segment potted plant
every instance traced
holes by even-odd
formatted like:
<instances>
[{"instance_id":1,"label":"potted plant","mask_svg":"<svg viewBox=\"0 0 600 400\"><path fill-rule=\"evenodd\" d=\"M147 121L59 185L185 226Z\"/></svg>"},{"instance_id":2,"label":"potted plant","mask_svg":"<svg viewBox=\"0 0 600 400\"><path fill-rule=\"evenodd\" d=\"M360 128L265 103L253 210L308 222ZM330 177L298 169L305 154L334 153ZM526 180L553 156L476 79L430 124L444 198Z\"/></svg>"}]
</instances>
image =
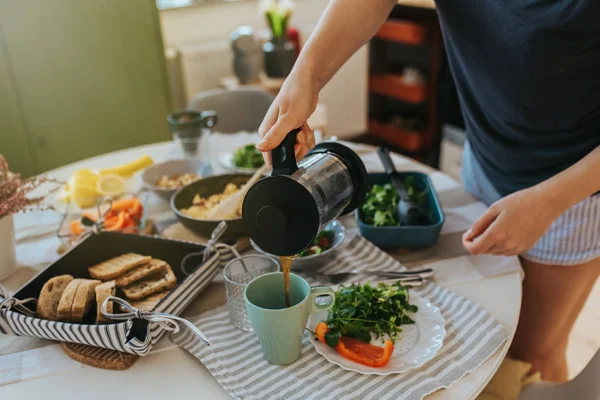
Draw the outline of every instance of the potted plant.
<instances>
[{"instance_id":1,"label":"potted plant","mask_svg":"<svg viewBox=\"0 0 600 400\"><path fill-rule=\"evenodd\" d=\"M13 215L17 213L37 209L45 196L30 197L30 194L40 186L46 182L51 181L46 177L35 177L24 179L18 174L10 172L7 161L4 156L0 154L0 280L10 275L16 268L15 236L14 232Z\"/></svg>"},{"instance_id":2,"label":"potted plant","mask_svg":"<svg viewBox=\"0 0 600 400\"><path fill-rule=\"evenodd\" d=\"M260 10L264 14L272 34L272 39L263 45L264 65L266 75L273 78L285 78L290 72L296 59L296 52L295 45L288 40L287 32L288 24L294 9L294 4L292 0L263 0L260 4Z\"/></svg>"}]
</instances>

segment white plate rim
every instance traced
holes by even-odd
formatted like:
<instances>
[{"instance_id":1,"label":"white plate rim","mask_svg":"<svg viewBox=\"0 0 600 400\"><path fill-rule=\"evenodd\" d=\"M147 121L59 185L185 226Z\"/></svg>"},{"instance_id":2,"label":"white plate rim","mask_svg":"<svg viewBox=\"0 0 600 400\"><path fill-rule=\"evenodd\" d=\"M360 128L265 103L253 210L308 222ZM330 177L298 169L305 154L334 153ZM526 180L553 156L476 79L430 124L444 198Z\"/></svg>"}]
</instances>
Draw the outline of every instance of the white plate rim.
<instances>
[{"instance_id":1,"label":"white plate rim","mask_svg":"<svg viewBox=\"0 0 600 400\"><path fill-rule=\"evenodd\" d=\"M386 369L387 366L380 368L369 367L344 358L326 344L319 342L314 334L310 332L311 340L316 352L323 356L326 360L346 370L366 375L378 375L383 376L404 373L421 367L434 358L442 347L446 334L445 325L445 321L439 308L431 303L428 299L411 292L410 295L410 303L415 304L419 307L419 311L411 315L421 331L421 326L426 326L431 323L434 330L429 338L429 345L425 346L425 352L419 356L415 356L413 361L403 365L405 366L392 369ZM316 325L315 320L321 321L327 312L320 312L311 315L309 318L308 328L313 332ZM421 341L423 335L419 336L419 345L422 346ZM427 314L421 313L422 310L428 310ZM414 349L408 352L411 353Z\"/></svg>"}]
</instances>

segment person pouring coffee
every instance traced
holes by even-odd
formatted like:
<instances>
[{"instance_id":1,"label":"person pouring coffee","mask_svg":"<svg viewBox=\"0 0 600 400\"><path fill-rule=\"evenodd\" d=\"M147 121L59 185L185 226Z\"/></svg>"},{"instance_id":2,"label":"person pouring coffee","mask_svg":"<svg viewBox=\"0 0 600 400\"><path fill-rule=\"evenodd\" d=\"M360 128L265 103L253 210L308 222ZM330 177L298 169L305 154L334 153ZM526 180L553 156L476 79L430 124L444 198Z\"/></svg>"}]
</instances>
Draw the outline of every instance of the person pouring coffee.
<instances>
[{"instance_id":1,"label":"person pouring coffee","mask_svg":"<svg viewBox=\"0 0 600 400\"><path fill-rule=\"evenodd\" d=\"M437 6L447 53L467 128L463 165L463 182L467 190L490 207L463 236L463 245L471 254L519 255L525 272L522 308L519 324L510 352L512 357L530 362L546 381L565 381L568 377L565 354L569 333L600 273L600 164L600 26L600 2L593 0L522 1L468 0L462 2L439 0ZM397 0L332 0L266 115L259 131L262 138L257 146L269 164L271 150L277 147L289 131L302 126L295 148L296 156L301 159L315 144L314 135L306 121L316 108L319 92L345 62L378 31Z\"/></svg>"}]
</instances>

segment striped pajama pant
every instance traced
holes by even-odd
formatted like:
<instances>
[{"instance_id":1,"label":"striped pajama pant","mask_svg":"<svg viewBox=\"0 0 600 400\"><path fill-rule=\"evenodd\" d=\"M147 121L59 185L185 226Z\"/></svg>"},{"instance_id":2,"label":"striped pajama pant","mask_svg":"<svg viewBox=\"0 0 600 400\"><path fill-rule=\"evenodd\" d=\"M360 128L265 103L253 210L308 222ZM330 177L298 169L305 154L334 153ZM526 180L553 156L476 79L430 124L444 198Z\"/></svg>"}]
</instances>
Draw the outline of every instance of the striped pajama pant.
<instances>
[{"instance_id":1,"label":"striped pajama pant","mask_svg":"<svg viewBox=\"0 0 600 400\"><path fill-rule=\"evenodd\" d=\"M576 265L586 263L600 256L600 194L596 193L572 207L556 219L548 230L535 245L532 249L520 256L537 263L553 265ZM462 182L467 191L489 206L502 197L493 186L486 176L473 154L468 142L465 142L463 157L462 174Z\"/></svg>"}]
</instances>

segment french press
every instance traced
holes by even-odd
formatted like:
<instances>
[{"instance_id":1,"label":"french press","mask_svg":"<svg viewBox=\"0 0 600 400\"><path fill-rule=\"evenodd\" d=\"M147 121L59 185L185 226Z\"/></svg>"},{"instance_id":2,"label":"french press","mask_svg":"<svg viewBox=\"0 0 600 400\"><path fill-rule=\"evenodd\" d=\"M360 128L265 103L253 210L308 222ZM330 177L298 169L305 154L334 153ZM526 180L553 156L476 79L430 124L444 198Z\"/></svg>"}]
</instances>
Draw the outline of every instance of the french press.
<instances>
[{"instance_id":1,"label":"french press","mask_svg":"<svg viewBox=\"0 0 600 400\"><path fill-rule=\"evenodd\" d=\"M331 142L320 143L297 164L294 151L296 136L300 129L295 129L289 133L281 144L272 151L272 159L273 171L271 175L255 183L248 191L243 202L242 211L245 227L251 238L260 248L269 253L280 256L291 256L299 253L310 245L318 233L330 222L338 216L352 212L363 202L367 189L367 173L364 165L356 153L342 144Z\"/></svg>"}]
</instances>

